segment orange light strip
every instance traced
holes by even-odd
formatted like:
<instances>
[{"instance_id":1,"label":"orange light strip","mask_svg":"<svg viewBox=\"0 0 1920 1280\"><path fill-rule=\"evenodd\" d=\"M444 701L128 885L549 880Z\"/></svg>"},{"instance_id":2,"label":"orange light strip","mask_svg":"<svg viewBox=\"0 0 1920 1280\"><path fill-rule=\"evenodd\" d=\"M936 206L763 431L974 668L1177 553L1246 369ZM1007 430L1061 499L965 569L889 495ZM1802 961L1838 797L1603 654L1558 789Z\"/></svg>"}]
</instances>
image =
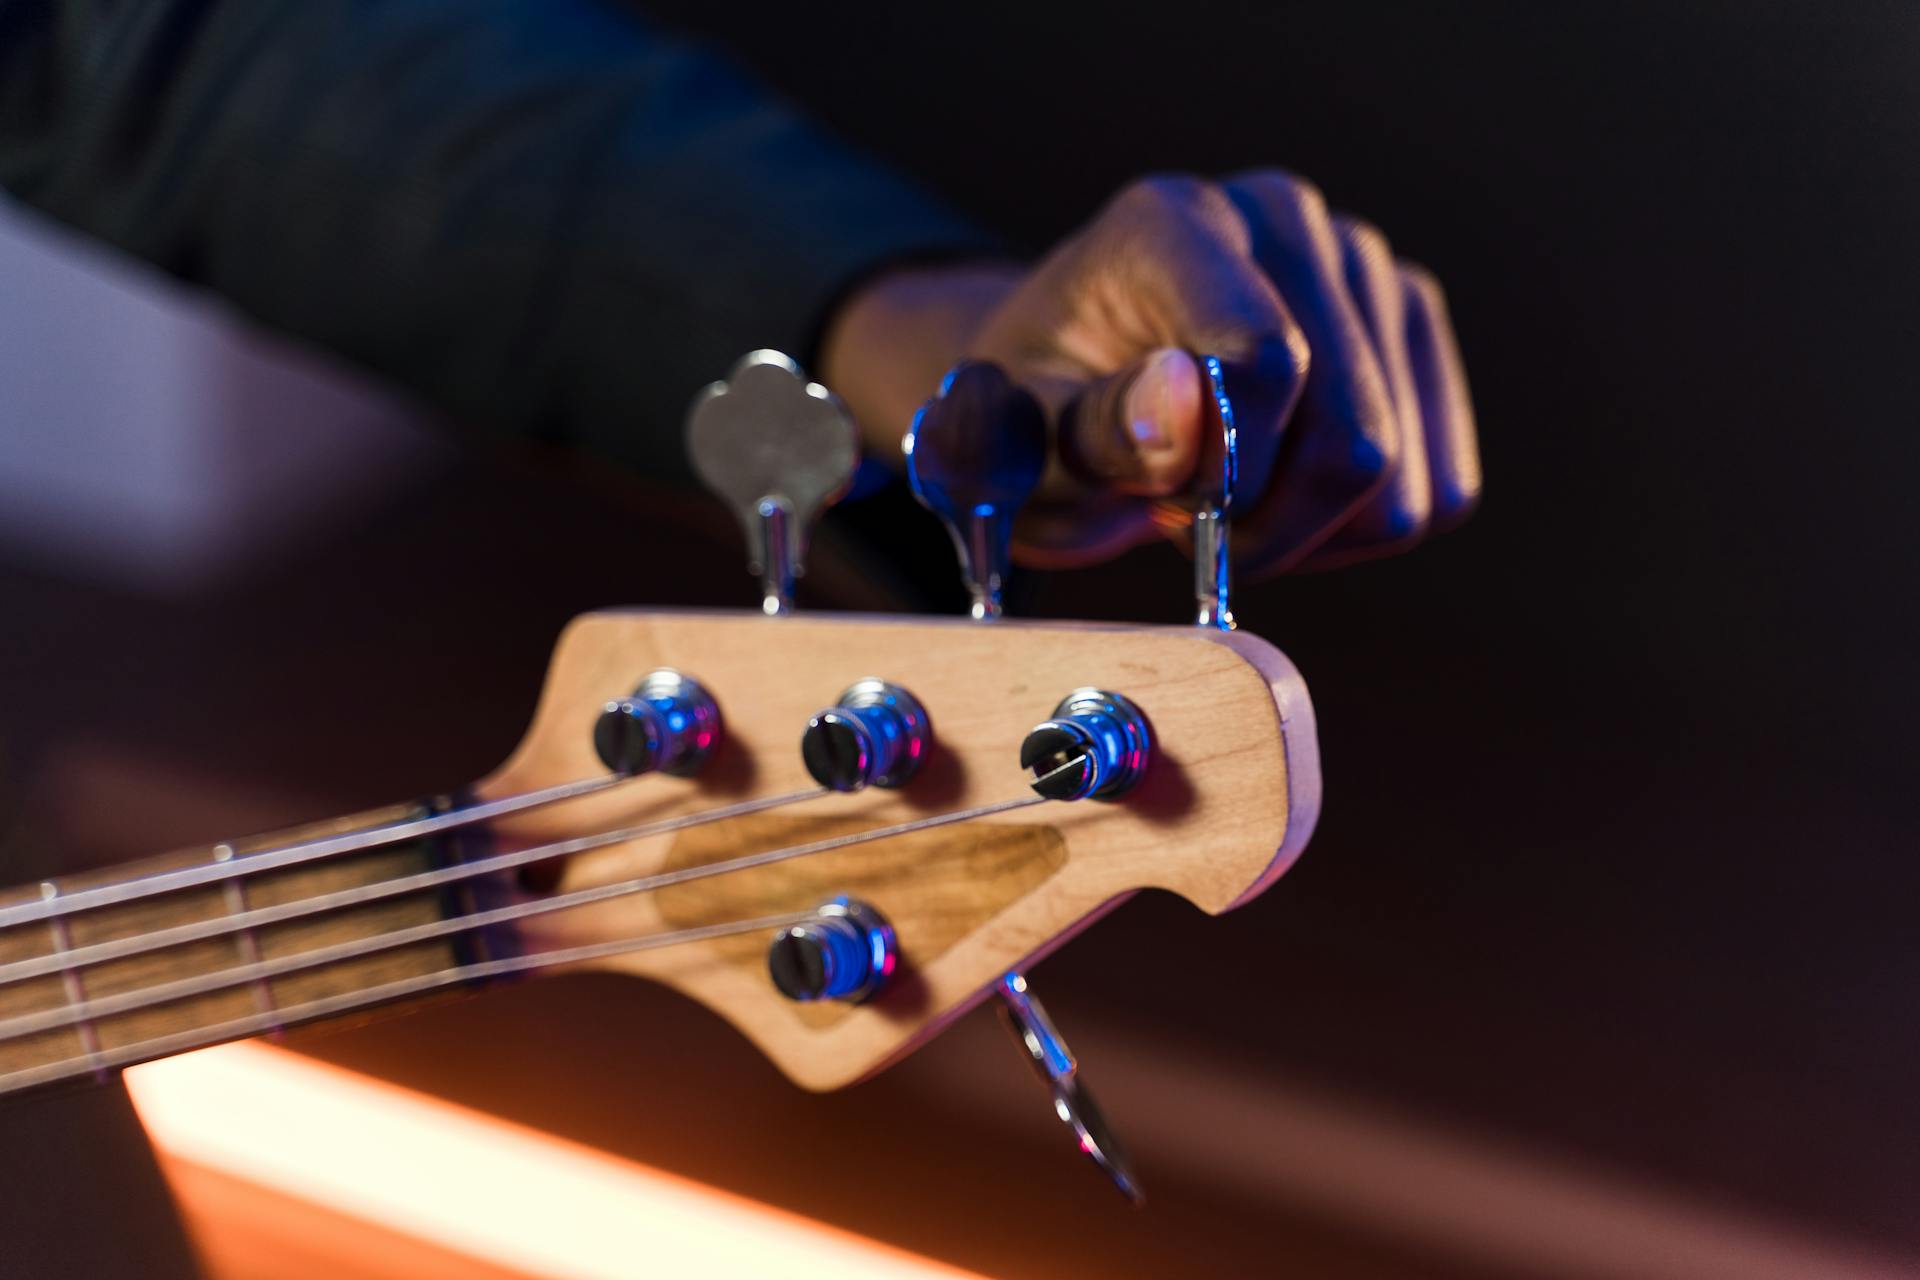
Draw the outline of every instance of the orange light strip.
<instances>
[{"instance_id":1,"label":"orange light strip","mask_svg":"<svg viewBox=\"0 0 1920 1280\"><path fill-rule=\"evenodd\" d=\"M693 1181L264 1044L246 1041L152 1063L126 1071L125 1080L149 1137L165 1153L501 1266L554 1278L668 1275L838 1280L850 1277L958 1277L969 1273Z\"/></svg>"}]
</instances>

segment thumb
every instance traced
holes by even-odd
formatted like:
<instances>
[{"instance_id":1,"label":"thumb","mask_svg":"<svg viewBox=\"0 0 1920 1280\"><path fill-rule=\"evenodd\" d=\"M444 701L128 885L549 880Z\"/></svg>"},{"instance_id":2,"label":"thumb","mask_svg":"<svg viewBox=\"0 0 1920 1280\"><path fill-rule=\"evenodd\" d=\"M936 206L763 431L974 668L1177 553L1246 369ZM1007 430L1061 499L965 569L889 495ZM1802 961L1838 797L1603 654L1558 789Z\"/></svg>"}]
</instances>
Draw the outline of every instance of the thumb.
<instances>
[{"instance_id":1,"label":"thumb","mask_svg":"<svg viewBox=\"0 0 1920 1280\"><path fill-rule=\"evenodd\" d=\"M1136 496L1162 497L1177 493L1188 484L1199 460L1202 426L1201 375L1195 359L1183 349L1159 348L1126 368L1088 384L1065 406L1059 426L1059 447L1064 464L1080 479Z\"/></svg>"}]
</instances>

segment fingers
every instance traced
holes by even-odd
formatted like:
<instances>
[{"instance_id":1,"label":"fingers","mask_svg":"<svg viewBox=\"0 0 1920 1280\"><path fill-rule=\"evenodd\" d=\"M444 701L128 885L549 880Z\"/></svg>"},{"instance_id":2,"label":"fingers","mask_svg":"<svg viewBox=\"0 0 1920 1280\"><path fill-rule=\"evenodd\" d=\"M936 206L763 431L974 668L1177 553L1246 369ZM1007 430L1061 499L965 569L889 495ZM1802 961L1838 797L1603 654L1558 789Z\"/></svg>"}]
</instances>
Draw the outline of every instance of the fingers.
<instances>
[{"instance_id":1,"label":"fingers","mask_svg":"<svg viewBox=\"0 0 1920 1280\"><path fill-rule=\"evenodd\" d=\"M1273 283L1254 261L1245 222L1217 184L1165 176L1135 183L1110 202L1089 227L1050 255L976 335L970 354L1004 363L1040 399L1054 428L1057 461L1018 524L1016 550L1023 564L1085 564L1157 535L1150 499L1178 494L1188 485L1203 449L1202 381L1194 353L1216 354L1230 367L1242 433L1241 473L1255 491L1264 484L1277 456L1281 433L1305 377L1307 344Z\"/></svg>"},{"instance_id":2,"label":"fingers","mask_svg":"<svg viewBox=\"0 0 1920 1280\"><path fill-rule=\"evenodd\" d=\"M1161 177L1134 184L1116 200L1104 222L1111 222L1108 243L1122 287L1134 294L1144 314L1159 318L1154 345L1219 356L1232 369L1241 434L1240 471L1250 492L1264 489L1277 461L1284 429L1307 373L1309 342L1273 279L1260 267L1248 225L1226 190L1216 184L1183 177ZM1187 438L1178 441L1179 456L1190 460L1200 450L1199 374L1189 361L1181 376L1191 375L1193 413L1174 424ZM1164 496L1175 489L1163 487L1142 491Z\"/></svg>"},{"instance_id":3,"label":"fingers","mask_svg":"<svg viewBox=\"0 0 1920 1280\"><path fill-rule=\"evenodd\" d=\"M1341 242L1320 194L1308 183L1271 171L1242 175L1225 186L1248 226L1252 255L1288 303L1313 355L1299 404L1281 442L1276 472L1266 490L1244 482L1253 510L1236 527L1239 557L1250 573L1261 575L1294 567L1369 504L1397 472L1405 442L1384 368L1366 324L1349 291Z\"/></svg>"},{"instance_id":4,"label":"fingers","mask_svg":"<svg viewBox=\"0 0 1920 1280\"><path fill-rule=\"evenodd\" d=\"M1482 482L1475 418L1465 374L1441 286L1431 273L1417 266L1402 264L1399 269L1404 305L1406 345L1418 399L1429 464L1433 529L1444 530L1462 522L1478 503Z\"/></svg>"},{"instance_id":5,"label":"fingers","mask_svg":"<svg viewBox=\"0 0 1920 1280\"><path fill-rule=\"evenodd\" d=\"M1375 228L1351 217L1335 217L1342 253L1343 278L1354 306L1368 334L1391 399L1399 446L1393 467L1372 497L1314 551L1311 560L1315 567L1386 555L1407 548L1423 535L1432 517L1433 499L1421 406L1407 343L1405 291L1387 239Z\"/></svg>"},{"instance_id":6,"label":"fingers","mask_svg":"<svg viewBox=\"0 0 1920 1280\"><path fill-rule=\"evenodd\" d=\"M1184 495L1209 449L1207 389L1195 356L1220 356L1240 441L1235 558L1255 577L1297 567L1321 567L1398 550L1465 515L1477 498L1480 480L1471 406L1442 296L1429 276L1396 263L1385 237L1364 223L1331 217L1317 189L1289 175L1263 170L1219 185L1191 178L1150 178L1127 187L1082 231L1060 245L989 314L970 340L969 355L1001 363L1042 400L1056 445L1047 476L1017 528L1016 549L1024 563L1066 565L1101 559L1155 535L1156 500Z\"/></svg>"}]
</instances>

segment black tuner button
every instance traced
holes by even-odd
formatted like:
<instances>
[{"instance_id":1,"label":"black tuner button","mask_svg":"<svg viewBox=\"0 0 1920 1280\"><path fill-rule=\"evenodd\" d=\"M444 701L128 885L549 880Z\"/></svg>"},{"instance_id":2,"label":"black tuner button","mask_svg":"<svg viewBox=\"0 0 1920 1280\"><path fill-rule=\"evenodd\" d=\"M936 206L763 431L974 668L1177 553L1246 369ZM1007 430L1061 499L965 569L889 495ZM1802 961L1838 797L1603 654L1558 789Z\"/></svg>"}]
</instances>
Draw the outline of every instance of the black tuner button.
<instances>
[{"instance_id":1,"label":"black tuner button","mask_svg":"<svg viewBox=\"0 0 1920 1280\"><path fill-rule=\"evenodd\" d=\"M832 791L853 792L872 786L895 788L907 783L931 747L931 726L922 705L902 688L873 677L856 682L843 692L837 704L811 717L801 740L802 756L807 770L820 785Z\"/></svg>"},{"instance_id":2,"label":"black tuner button","mask_svg":"<svg viewBox=\"0 0 1920 1280\"><path fill-rule=\"evenodd\" d=\"M1049 720L1035 727L1021 743L1020 766L1032 774L1033 790L1050 800L1115 799L1136 785L1148 767L1151 754L1151 733L1144 714L1124 696L1089 687L1076 690L1060 703Z\"/></svg>"},{"instance_id":3,"label":"black tuner button","mask_svg":"<svg viewBox=\"0 0 1920 1280\"><path fill-rule=\"evenodd\" d=\"M791 926L773 938L768 955L769 973L776 988L789 999L805 1002L833 999L855 1004L874 995L893 972L897 962L896 938L890 924L868 904L842 896L821 905L811 919Z\"/></svg>"},{"instance_id":4,"label":"black tuner button","mask_svg":"<svg viewBox=\"0 0 1920 1280\"><path fill-rule=\"evenodd\" d=\"M596 722L592 736L596 753L609 770L624 777L656 771L682 776L694 775L704 765L720 739L721 721L717 703L694 679L664 667L649 674L631 696L607 702Z\"/></svg>"}]
</instances>

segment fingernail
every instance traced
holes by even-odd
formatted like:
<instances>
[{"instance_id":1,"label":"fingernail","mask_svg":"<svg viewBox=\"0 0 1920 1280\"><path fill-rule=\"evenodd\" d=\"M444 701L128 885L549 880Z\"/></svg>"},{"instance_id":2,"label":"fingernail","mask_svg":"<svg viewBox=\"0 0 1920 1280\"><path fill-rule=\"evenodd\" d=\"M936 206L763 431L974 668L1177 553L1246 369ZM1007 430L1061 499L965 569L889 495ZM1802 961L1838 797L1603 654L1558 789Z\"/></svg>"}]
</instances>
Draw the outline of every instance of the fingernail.
<instances>
[{"instance_id":1,"label":"fingernail","mask_svg":"<svg viewBox=\"0 0 1920 1280\"><path fill-rule=\"evenodd\" d=\"M1129 433L1136 447L1143 452L1167 449L1172 446L1171 402L1173 383L1180 365L1185 359L1184 353L1170 347L1151 356L1128 390L1124 406Z\"/></svg>"}]
</instances>

